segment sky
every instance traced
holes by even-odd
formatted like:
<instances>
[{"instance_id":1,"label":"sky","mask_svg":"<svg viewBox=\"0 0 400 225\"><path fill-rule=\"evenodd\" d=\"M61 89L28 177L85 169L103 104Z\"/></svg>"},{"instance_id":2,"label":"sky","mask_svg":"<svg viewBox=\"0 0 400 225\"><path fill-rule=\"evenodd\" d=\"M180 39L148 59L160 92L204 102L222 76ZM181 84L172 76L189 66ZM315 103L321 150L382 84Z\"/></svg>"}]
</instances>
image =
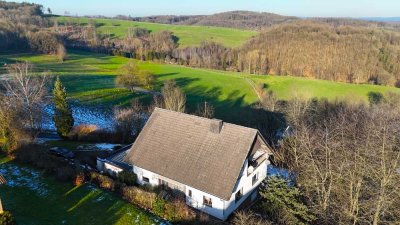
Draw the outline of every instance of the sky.
<instances>
[{"instance_id":1,"label":"sky","mask_svg":"<svg viewBox=\"0 0 400 225\"><path fill-rule=\"evenodd\" d=\"M63 15L67 11L72 15L102 15L106 16L125 15L138 16L161 15L204 15L234 10L247 10L259 12L270 12L283 15L305 17L400 17L400 0L112 0L114 1L106 0L23 0L26 1L41 4L46 8L50 7L55 14ZM18 0L16 2L23 2Z\"/></svg>"}]
</instances>

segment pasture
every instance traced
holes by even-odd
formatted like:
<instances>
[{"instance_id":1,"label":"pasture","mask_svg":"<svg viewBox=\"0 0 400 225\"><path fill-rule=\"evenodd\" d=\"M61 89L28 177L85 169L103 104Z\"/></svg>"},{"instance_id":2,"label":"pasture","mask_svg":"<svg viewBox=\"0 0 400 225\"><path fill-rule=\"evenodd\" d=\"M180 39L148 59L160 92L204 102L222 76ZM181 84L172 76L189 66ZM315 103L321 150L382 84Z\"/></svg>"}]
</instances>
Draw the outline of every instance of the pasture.
<instances>
[{"instance_id":1,"label":"pasture","mask_svg":"<svg viewBox=\"0 0 400 225\"><path fill-rule=\"evenodd\" d=\"M89 24L92 19L96 25L97 31L104 34L110 34L112 37L117 38L125 36L130 28L138 27L147 29L152 32L156 32L166 30L173 32L174 35L178 37L179 48L196 45L198 45L205 41L213 41L222 44L227 47L238 47L253 36L257 34L257 32L246 30L206 26L195 26L175 25L152 23L140 22L123 20L109 19L94 19L79 17L53 17L60 24L75 23L73 24L85 25Z\"/></svg>"},{"instance_id":2,"label":"pasture","mask_svg":"<svg viewBox=\"0 0 400 225\"><path fill-rule=\"evenodd\" d=\"M266 89L274 91L279 99L287 100L296 95L313 98L342 99L358 102L367 102L369 93L378 93L391 92L400 93L400 89L391 87L379 86L364 84L351 84L289 76L259 76L239 73L193 68L176 65L137 61L140 68L153 72L157 78L156 90L160 91L163 80L174 79L187 95L188 110L194 112L198 103L205 101L212 103L216 109L216 116L233 122L238 112L249 109L250 105L257 102L258 98L252 86L248 81L250 80L257 84L264 84ZM84 104L107 108L117 105L129 105L133 98L139 98L145 103L149 103L153 97L147 94L133 93L121 87L117 87L114 82L118 68L130 60L126 58L79 51L70 51L67 60L63 63L59 63L55 56L24 54L6 54L0 55L0 66L5 62L26 61L33 63L36 71L49 71L54 75L60 75L70 97L79 101Z\"/></svg>"}]
</instances>

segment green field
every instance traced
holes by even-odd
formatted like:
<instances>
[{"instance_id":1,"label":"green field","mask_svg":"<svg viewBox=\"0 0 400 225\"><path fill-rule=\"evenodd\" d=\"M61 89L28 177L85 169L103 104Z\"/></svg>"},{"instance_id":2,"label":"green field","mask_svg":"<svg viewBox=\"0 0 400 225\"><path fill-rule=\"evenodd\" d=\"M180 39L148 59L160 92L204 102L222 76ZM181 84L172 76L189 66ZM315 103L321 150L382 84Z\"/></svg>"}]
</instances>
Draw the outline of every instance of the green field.
<instances>
[{"instance_id":1,"label":"green field","mask_svg":"<svg viewBox=\"0 0 400 225\"><path fill-rule=\"evenodd\" d=\"M5 209L12 212L19 224L24 225L58 225L65 224L74 225L78 224L93 225L101 224L108 225L126 225L141 224L148 225L161 223L157 219L151 216L146 212L122 200L113 194L101 190L93 186L87 185L76 187L69 183L59 182L50 177L46 176L37 170L13 162L0 155L0 172L8 181L7 185L0 186L0 195Z\"/></svg>"},{"instance_id":2,"label":"green field","mask_svg":"<svg viewBox=\"0 0 400 225\"><path fill-rule=\"evenodd\" d=\"M115 37L121 37L126 35L129 28L134 27L146 28L152 32L156 32L166 30L173 32L178 38L179 47L184 47L198 45L204 41L213 41L222 44L227 47L237 47L241 45L251 37L257 34L257 32L252 31L217 27L197 26L174 25L129 21L125 20L103 19L95 19L71 17L54 17L60 24L64 24L67 22L71 22L83 25L87 25L90 20L94 20L97 25L97 29L100 33L113 35Z\"/></svg>"},{"instance_id":3,"label":"green field","mask_svg":"<svg viewBox=\"0 0 400 225\"><path fill-rule=\"evenodd\" d=\"M206 101L211 102L216 108L216 116L226 120L235 117L236 110L245 110L258 100L256 93L247 80L251 80L257 84L264 83L267 89L275 92L279 99L287 100L296 95L307 97L327 98L331 100L336 98L354 101L368 101L368 94L372 92L393 92L400 93L400 89L391 87L350 84L288 76L258 76L241 73L228 72L191 68L181 66L137 61L140 67L151 71L157 75L158 81L155 89L159 90L163 80L174 79L183 89L187 95L189 110L194 111L198 102ZM24 54L0 55L0 66L4 62L11 62L15 60L28 61L34 63L38 71L50 70L53 75L61 75L62 80L65 85L70 96L86 104L93 104L97 107L115 105L128 105L133 98L138 97L147 102L151 101L151 96L137 93L132 93L123 88L115 87L114 80L117 69L130 59L125 58L77 51L71 51L65 63L58 63L54 56Z\"/></svg>"}]
</instances>

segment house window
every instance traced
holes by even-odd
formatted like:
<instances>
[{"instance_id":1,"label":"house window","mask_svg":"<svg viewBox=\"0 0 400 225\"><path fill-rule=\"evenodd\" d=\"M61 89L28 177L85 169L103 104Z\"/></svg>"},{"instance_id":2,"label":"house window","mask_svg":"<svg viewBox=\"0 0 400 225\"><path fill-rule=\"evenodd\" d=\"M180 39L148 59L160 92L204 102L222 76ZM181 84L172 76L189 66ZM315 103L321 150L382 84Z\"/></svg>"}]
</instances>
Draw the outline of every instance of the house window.
<instances>
[{"instance_id":1,"label":"house window","mask_svg":"<svg viewBox=\"0 0 400 225\"><path fill-rule=\"evenodd\" d=\"M188 192L188 196L191 197L192 197L192 191L190 189Z\"/></svg>"},{"instance_id":2,"label":"house window","mask_svg":"<svg viewBox=\"0 0 400 225\"><path fill-rule=\"evenodd\" d=\"M203 197L203 205L205 205L209 207L212 207L212 199L208 197L204 196Z\"/></svg>"},{"instance_id":3,"label":"house window","mask_svg":"<svg viewBox=\"0 0 400 225\"><path fill-rule=\"evenodd\" d=\"M237 202L242 198L243 194L243 188L241 188L235 195L235 202Z\"/></svg>"},{"instance_id":4,"label":"house window","mask_svg":"<svg viewBox=\"0 0 400 225\"><path fill-rule=\"evenodd\" d=\"M149 178L143 176L143 181L147 183L149 183Z\"/></svg>"},{"instance_id":5,"label":"house window","mask_svg":"<svg viewBox=\"0 0 400 225\"><path fill-rule=\"evenodd\" d=\"M256 185L254 184L257 183L258 179L258 171L252 178L252 185Z\"/></svg>"}]
</instances>

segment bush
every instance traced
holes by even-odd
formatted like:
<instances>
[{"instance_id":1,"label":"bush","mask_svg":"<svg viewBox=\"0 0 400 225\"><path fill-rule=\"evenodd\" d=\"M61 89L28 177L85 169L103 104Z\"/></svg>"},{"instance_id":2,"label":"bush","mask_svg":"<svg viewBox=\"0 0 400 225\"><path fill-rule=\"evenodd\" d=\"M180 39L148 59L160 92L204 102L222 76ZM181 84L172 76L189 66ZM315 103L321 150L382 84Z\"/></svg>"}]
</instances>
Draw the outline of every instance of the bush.
<instances>
[{"instance_id":1,"label":"bush","mask_svg":"<svg viewBox=\"0 0 400 225\"><path fill-rule=\"evenodd\" d=\"M262 183L260 190L261 200L257 206L260 213L262 213L271 220L275 224L289 225L290 224L306 224L311 222L315 220L315 216L311 214L309 210L305 204L301 200L301 195L299 189L294 187L290 186L289 182L281 178L271 177Z\"/></svg>"},{"instance_id":2,"label":"bush","mask_svg":"<svg viewBox=\"0 0 400 225\"><path fill-rule=\"evenodd\" d=\"M117 178L119 182L124 183L129 186L132 186L136 184L137 177L135 173L128 171L123 171L119 173L118 174Z\"/></svg>"},{"instance_id":3,"label":"bush","mask_svg":"<svg viewBox=\"0 0 400 225\"><path fill-rule=\"evenodd\" d=\"M271 222L262 220L263 219L259 218L252 213L251 212L239 211L237 212L236 212L233 218L232 223L234 225L267 225L272 224Z\"/></svg>"},{"instance_id":4,"label":"bush","mask_svg":"<svg viewBox=\"0 0 400 225\"><path fill-rule=\"evenodd\" d=\"M0 215L0 225L16 225L16 222L13 217L11 213L6 211L1 214Z\"/></svg>"},{"instance_id":5,"label":"bush","mask_svg":"<svg viewBox=\"0 0 400 225\"><path fill-rule=\"evenodd\" d=\"M172 203L172 205L169 201L167 205L165 205L165 216L167 220L172 221L180 221L185 219L189 217L190 219L190 210L189 208L184 201L178 200L174 200Z\"/></svg>"},{"instance_id":6,"label":"bush","mask_svg":"<svg viewBox=\"0 0 400 225\"><path fill-rule=\"evenodd\" d=\"M164 216L165 214L165 208L166 204L165 200L162 199L157 197L155 200L153 207L153 211L155 214Z\"/></svg>"},{"instance_id":7,"label":"bush","mask_svg":"<svg viewBox=\"0 0 400 225\"><path fill-rule=\"evenodd\" d=\"M118 183L116 182L111 178L107 176L100 174L96 172L90 172L90 181L96 184L101 188L112 191L115 191L118 186Z\"/></svg>"},{"instance_id":8,"label":"bush","mask_svg":"<svg viewBox=\"0 0 400 225\"><path fill-rule=\"evenodd\" d=\"M81 125L74 127L73 128L69 135L69 138L73 140L76 140L81 141L86 137L91 134L97 131L98 129L99 128L95 125L85 124L81 124Z\"/></svg>"},{"instance_id":9,"label":"bush","mask_svg":"<svg viewBox=\"0 0 400 225\"><path fill-rule=\"evenodd\" d=\"M23 145L16 150L15 153L16 160L24 163L29 164L44 170L45 172L50 173L55 175L57 179L64 181L71 180L75 177L76 173L75 168L69 164L63 159L58 157L51 154L45 149L41 146L36 144L32 144L28 145Z\"/></svg>"},{"instance_id":10,"label":"bush","mask_svg":"<svg viewBox=\"0 0 400 225\"><path fill-rule=\"evenodd\" d=\"M147 192L137 187L128 186L124 186L121 190L121 194L123 198L129 202L136 204L143 208L149 209L153 209L153 204L155 201L157 197L155 193Z\"/></svg>"},{"instance_id":11,"label":"bush","mask_svg":"<svg viewBox=\"0 0 400 225\"><path fill-rule=\"evenodd\" d=\"M83 172L79 172L75 177L74 184L75 186L79 186L83 184L85 181L85 174Z\"/></svg>"},{"instance_id":12,"label":"bush","mask_svg":"<svg viewBox=\"0 0 400 225\"><path fill-rule=\"evenodd\" d=\"M397 80L395 84L395 87L400 88L400 80Z\"/></svg>"},{"instance_id":13,"label":"bush","mask_svg":"<svg viewBox=\"0 0 400 225\"><path fill-rule=\"evenodd\" d=\"M0 149L4 151L8 154L12 153L18 146L18 142L17 133L12 129L8 127L6 127L4 134L3 142L2 140L0 143Z\"/></svg>"}]
</instances>

